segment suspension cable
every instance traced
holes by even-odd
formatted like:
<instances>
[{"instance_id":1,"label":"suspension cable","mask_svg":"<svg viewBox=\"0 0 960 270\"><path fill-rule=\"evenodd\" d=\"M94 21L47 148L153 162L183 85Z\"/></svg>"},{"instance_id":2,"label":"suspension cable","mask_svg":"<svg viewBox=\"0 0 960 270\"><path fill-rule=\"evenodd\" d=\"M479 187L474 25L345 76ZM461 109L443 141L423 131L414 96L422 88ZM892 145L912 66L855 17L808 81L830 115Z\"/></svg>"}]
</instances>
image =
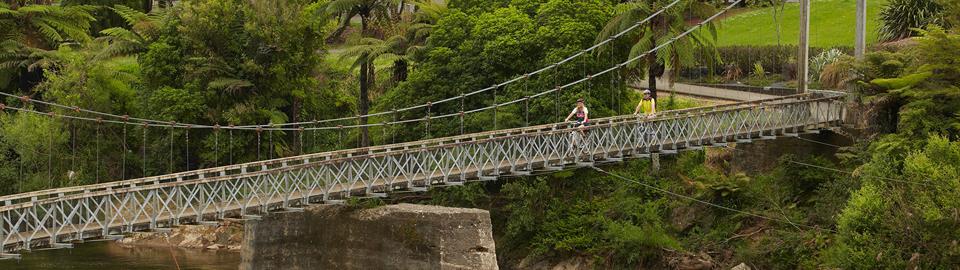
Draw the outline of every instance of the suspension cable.
<instances>
[{"instance_id":1,"label":"suspension cable","mask_svg":"<svg viewBox=\"0 0 960 270\"><path fill-rule=\"evenodd\" d=\"M101 152L100 143L101 132L100 129L101 127L99 121L96 126L96 145L95 143L96 151L96 167L95 165L96 174L95 172L96 178L96 183L100 183L101 160L100 153Z\"/></svg>"},{"instance_id":2,"label":"suspension cable","mask_svg":"<svg viewBox=\"0 0 960 270\"><path fill-rule=\"evenodd\" d=\"M127 125L122 125L122 143L121 148L122 146L121 163L121 179L127 179L125 174L126 166L127 144Z\"/></svg>"},{"instance_id":3,"label":"suspension cable","mask_svg":"<svg viewBox=\"0 0 960 270\"><path fill-rule=\"evenodd\" d=\"M219 132L220 134L219 124L217 124L215 129L214 129L215 149L214 157L215 161L215 167L219 167L219 156L220 158L219 149Z\"/></svg>"},{"instance_id":4,"label":"suspension cable","mask_svg":"<svg viewBox=\"0 0 960 270\"><path fill-rule=\"evenodd\" d=\"M144 123L142 129L142 137L143 139L141 147L142 157L142 177L147 177L147 157L146 153L147 141L147 132L148 128L146 123Z\"/></svg>"},{"instance_id":5,"label":"suspension cable","mask_svg":"<svg viewBox=\"0 0 960 270\"><path fill-rule=\"evenodd\" d=\"M186 143L185 146L186 152L185 159L186 171L187 171L191 170L190 163L190 141L189 136L190 132L190 128L189 127L184 130L185 132L185 139Z\"/></svg>"},{"instance_id":6,"label":"suspension cable","mask_svg":"<svg viewBox=\"0 0 960 270\"><path fill-rule=\"evenodd\" d=\"M172 127L171 126L169 135L170 149L169 154L168 167L169 173L173 173L174 172L173 167L174 147L174 142L173 138L174 128Z\"/></svg>"}]
</instances>

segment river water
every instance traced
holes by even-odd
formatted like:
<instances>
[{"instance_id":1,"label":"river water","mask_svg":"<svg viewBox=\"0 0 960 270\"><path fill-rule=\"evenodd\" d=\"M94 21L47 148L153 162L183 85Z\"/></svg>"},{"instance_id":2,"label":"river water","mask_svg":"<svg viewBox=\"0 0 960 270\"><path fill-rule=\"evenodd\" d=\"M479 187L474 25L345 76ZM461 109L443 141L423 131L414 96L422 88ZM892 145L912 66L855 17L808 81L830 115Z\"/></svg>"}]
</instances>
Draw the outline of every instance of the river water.
<instances>
[{"instance_id":1,"label":"river water","mask_svg":"<svg viewBox=\"0 0 960 270\"><path fill-rule=\"evenodd\" d=\"M122 246L111 241L77 244L74 248L51 250L35 251L23 253L20 260L0 260L0 269L7 270L33 270L56 269L85 270L165 270L176 269L178 263L181 270L236 270L241 262L240 252L198 250L192 249L147 248L141 247L132 248ZM171 254L176 256L176 264Z\"/></svg>"}]
</instances>

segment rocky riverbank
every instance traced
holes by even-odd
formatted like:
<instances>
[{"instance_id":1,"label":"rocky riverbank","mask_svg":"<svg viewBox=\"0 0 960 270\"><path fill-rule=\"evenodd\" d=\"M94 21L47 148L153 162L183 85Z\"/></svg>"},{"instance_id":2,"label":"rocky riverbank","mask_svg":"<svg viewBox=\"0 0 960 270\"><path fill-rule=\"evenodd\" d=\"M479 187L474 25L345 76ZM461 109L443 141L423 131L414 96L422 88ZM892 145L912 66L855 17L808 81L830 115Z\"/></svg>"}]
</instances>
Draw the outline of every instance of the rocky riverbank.
<instances>
[{"instance_id":1,"label":"rocky riverbank","mask_svg":"<svg viewBox=\"0 0 960 270\"><path fill-rule=\"evenodd\" d=\"M216 226L204 225L183 225L173 228L168 231L146 232L139 232L128 235L124 238L118 241L119 244L129 247L174 247L198 249L240 251L243 238L244 226L241 222L226 220Z\"/></svg>"}]
</instances>

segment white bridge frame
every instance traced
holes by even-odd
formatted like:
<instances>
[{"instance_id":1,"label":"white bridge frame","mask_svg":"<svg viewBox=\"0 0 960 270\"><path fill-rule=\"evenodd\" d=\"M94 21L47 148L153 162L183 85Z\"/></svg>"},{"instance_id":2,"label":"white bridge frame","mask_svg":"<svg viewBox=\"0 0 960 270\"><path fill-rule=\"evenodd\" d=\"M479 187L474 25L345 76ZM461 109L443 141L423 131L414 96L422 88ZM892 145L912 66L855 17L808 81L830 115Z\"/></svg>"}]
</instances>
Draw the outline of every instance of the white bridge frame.
<instances>
[{"instance_id":1,"label":"white bridge frame","mask_svg":"<svg viewBox=\"0 0 960 270\"><path fill-rule=\"evenodd\" d=\"M617 162L629 157L641 158L653 153L671 154L680 150L725 145L730 142L746 143L756 139L768 139L837 127L842 123L844 114L843 93L816 92L763 100L665 112L652 119L633 116L625 116L597 119L585 130L584 144L570 143L576 130L553 124L495 131L390 145L313 154L93 185L54 189L0 197L0 256L15 257L17 251L48 247L71 247L72 242L94 239L111 239L133 231L154 230L186 223L209 224L228 217L255 218L273 211L296 211L307 204L339 202L352 196L384 196L395 190L422 190L439 185L460 185L471 180L494 180L503 175L527 175L539 171L552 171L591 165L595 162Z\"/></svg>"}]
</instances>

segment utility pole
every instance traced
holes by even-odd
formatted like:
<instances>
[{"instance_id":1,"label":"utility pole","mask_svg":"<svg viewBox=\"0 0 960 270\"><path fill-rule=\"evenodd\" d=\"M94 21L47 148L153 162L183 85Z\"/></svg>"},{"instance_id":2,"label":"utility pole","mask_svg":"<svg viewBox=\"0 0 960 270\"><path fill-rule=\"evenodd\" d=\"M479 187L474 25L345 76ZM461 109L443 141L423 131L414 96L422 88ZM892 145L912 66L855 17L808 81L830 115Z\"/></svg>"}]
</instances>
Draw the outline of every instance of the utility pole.
<instances>
[{"instance_id":1,"label":"utility pole","mask_svg":"<svg viewBox=\"0 0 960 270\"><path fill-rule=\"evenodd\" d=\"M866 41L866 20L867 15L866 4L867 6L866 0L857 0L856 9L856 30L855 57L858 59L863 59L865 53Z\"/></svg>"},{"instance_id":2,"label":"utility pole","mask_svg":"<svg viewBox=\"0 0 960 270\"><path fill-rule=\"evenodd\" d=\"M808 87L808 82L807 82L809 70L809 42L810 8L810 0L800 0L800 33L798 58L798 93L807 93Z\"/></svg>"}]
</instances>

